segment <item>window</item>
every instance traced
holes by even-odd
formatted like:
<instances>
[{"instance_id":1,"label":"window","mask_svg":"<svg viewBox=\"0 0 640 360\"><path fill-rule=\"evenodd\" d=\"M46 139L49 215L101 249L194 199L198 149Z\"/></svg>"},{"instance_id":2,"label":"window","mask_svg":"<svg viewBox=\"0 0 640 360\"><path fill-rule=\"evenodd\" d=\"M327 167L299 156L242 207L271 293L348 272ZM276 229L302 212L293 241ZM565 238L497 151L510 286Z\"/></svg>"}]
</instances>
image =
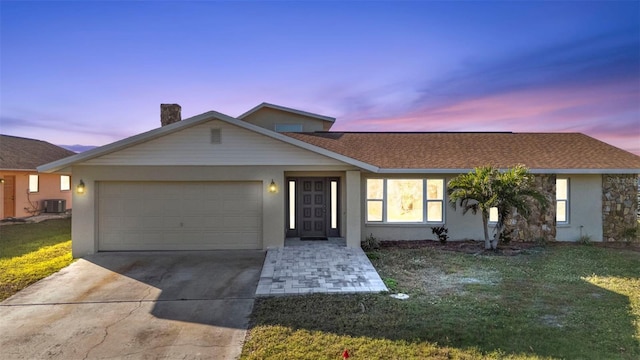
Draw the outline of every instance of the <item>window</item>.
<instances>
[{"instance_id":1,"label":"window","mask_svg":"<svg viewBox=\"0 0 640 360\"><path fill-rule=\"evenodd\" d=\"M556 178L556 222L560 224L569 224L569 180L566 178Z\"/></svg>"},{"instance_id":2,"label":"window","mask_svg":"<svg viewBox=\"0 0 640 360\"><path fill-rule=\"evenodd\" d=\"M330 180L330 200L331 202L330 206L331 224L331 229L338 229L338 180Z\"/></svg>"},{"instance_id":3,"label":"window","mask_svg":"<svg viewBox=\"0 0 640 360\"><path fill-rule=\"evenodd\" d=\"M39 176L37 175L29 175L29 189L28 189L30 193L35 193L39 191Z\"/></svg>"},{"instance_id":4,"label":"window","mask_svg":"<svg viewBox=\"0 0 640 360\"><path fill-rule=\"evenodd\" d=\"M275 131L278 132L302 132L303 128L302 124L275 124Z\"/></svg>"},{"instance_id":5,"label":"window","mask_svg":"<svg viewBox=\"0 0 640 360\"><path fill-rule=\"evenodd\" d=\"M427 193L427 222L443 222L444 183L444 179L426 179Z\"/></svg>"},{"instance_id":6,"label":"window","mask_svg":"<svg viewBox=\"0 0 640 360\"><path fill-rule=\"evenodd\" d=\"M383 221L383 200L384 184L384 180L380 179L367 179L367 221L375 222L379 222Z\"/></svg>"},{"instance_id":7,"label":"window","mask_svg":"<svg viewBox=\"0 0 640 360\"><path fill-rule=\"evenodd\" d=\"M296 180L288 180L289 186L289 229L292 230L296 229Z\"/></svg>"},{"instance_id":8,"label":"window","mask_svg":"<svg viewBox=\"0 0 640 360\"><path fill-rule=\"evenodd\" d=\"M60 178L60 190L62 191L66 191L70 190L70 176L66 175L61 175Z\"/></svg>"},{"instance_id":9,"label":"window","mask_svg":"<svg viewBox=\"0 0 640 360\"><path fill-rule=\"evenodd\" d=\"M498 221L498 208L496 207L491 207L489 210L489 223L497 223Z\"/></svg>"},{"instance_id":10,"label":"window","mask_svg":"<svg viewBox=\"0 0 640 360\"><path fill-rule=\"evenodd\" d=\"M387 187L386 186L387 213L387 222L423 222L423 180L419 179L399 180L386 179Z\"/></svg>"},{"instance_id":11,"label":"window","mask_svg":"<svg viewBox=\"0 0 640 360\"><path fill-rule=\"evenodd\" d=\"M439 223L444 221L444 179L367 179L366 188L366 222L397 223Z\"/></svg>"}]
</instances>

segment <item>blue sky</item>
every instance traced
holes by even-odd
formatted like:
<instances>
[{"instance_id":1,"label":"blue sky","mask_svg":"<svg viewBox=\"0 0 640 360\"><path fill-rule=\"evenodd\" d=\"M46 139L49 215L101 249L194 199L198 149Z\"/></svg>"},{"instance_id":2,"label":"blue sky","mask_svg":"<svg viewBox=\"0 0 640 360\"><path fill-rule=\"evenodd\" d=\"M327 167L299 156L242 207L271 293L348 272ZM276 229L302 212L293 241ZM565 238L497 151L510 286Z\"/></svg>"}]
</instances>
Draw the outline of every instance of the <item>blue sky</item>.
<instances>
[{"instance_id":1,"label":"blue sky","mask_svg":"<svg viewBox=\"0 0 640 360\"><path fill-rule=\"evenodd\" d=\"M0 133L36 138L59 144L103 145L159 126L159 103L181 103L184 118L214 109L234 117L264 101L338 118L334 130L365 131L470 131L581 132L640 155L640 1L496 2L474 1L362 2L212 2L97 1L79 2L1 2L0 12Z\"/></svg>"}]
</instances>

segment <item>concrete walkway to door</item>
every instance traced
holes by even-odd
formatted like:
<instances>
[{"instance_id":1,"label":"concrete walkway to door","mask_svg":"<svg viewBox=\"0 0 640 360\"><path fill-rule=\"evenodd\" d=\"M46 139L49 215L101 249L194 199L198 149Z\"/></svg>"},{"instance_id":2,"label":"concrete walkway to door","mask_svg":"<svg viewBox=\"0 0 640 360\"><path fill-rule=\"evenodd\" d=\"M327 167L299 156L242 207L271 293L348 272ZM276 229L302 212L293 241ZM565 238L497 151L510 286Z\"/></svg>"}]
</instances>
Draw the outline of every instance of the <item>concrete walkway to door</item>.
<instances>
[{"instance_id":1,"label":"concrete walkway to door","mask_svg":"<svg viewBox=\"0 0 640 360\"><path fill-rule=\"evenodd\" d=\"M361 293L387 291L388 290L373 266L362 249L358 248L349 248L344 245L344 240L331 238L327 241L311 241L287 240L285 247L268 250L256 292L256 296L290 295L312 293Z\"/></svg>"}]
</instances>

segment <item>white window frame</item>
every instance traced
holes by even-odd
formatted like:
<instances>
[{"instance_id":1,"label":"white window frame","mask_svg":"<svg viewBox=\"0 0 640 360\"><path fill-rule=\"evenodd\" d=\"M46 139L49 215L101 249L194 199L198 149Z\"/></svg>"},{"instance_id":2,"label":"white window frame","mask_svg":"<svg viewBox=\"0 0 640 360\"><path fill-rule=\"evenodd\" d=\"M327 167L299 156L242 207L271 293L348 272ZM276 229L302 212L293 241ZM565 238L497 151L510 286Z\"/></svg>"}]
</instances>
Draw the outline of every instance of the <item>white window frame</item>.
<instances>
[{"instance_id":1,"label":"white window frame","mask_svg":"<svg viewBox=\"0 0 640 360\"><path fill-rule=\"evenodd\" d=\"M38 193L39 191L39 175L35 174L30 174L28 179L29 181L29 187L28 189L29 193Z\"/></svg>"},{"instance_id":2,"label":"white window frame","mask_svg":"<svg viewBox=\"0 0 640 360\"><path fill-rule=\"evenodd\" d=\"M561 225L568 225L570 222L570 179L567 177L556 178L556 195L555 193L556 201L555 205L556 209L556 224ZM566 180L566 198L558 199L558 180ZM565 213L564 212L565 220L563 221L558 221L558 204L563 201L564 205Z\"/></svg>"},{"instance_id":3,"label":"white window frame","mask_svg":"<svg viewBox=\"0 0 640 360\"><path fill-rule=\"evenodd\" d=\"M60 175L60 190L63 191L70 191L71 189L71 179L69 175Z\"/></svg>"},{"instance_id":4,"label":"white window frame","mask_svg":"<svg viewBox=\"0 0 640 360\"><path fill-rule=\"evenodd\" d=\"M423 225L444 224L446 219L445 205L446 189L446 179L444 178L367 178L365 182L364 196L365 200L365 223L368 224L401 225ZM387 194L387 180L422 180L422 221L408 222L388 221L388 212L387 207L388 203ZM429 199L427 192L428 191L427 184L429 180L442 180L442 199ZM368 198L368 180L383 180L382 198ZM440 203L442 218L440 221L428 221L429 216L428 213L429 203ZM382 220L369 220L369 203L381 203L382 209Z\"/></svg>"}]
</instances>

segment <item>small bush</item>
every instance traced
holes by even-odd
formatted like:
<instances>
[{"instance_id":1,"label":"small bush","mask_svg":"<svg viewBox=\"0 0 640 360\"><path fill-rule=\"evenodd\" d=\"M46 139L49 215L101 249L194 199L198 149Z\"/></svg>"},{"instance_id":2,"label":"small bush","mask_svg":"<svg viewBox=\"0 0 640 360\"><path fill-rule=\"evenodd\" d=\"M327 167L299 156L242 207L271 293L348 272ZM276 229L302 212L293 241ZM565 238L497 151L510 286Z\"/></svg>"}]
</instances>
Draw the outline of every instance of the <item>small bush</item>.
<instances>
[{"instance_id":1,"label":"small bush","mask_svg":"<svg viewBox=\"0 0 640 360\"><path fill-rule=\"evenodd\" d=\"M449 236L447 235L448 231L449 230L445 227L441 226L442 227L431 227L432 233L436 235L437 236L439 241L444 244L448 240Z\"/></svg>"},{"instance_id":2,"label":"small bush","mask_svg":"<svg viewBox=\"0 0 640 360\"><path fill-rule=\"evenodd\" d=\"M361 242L361 248L366 252L367 252L380 249L380 243L378 239L373 236L373 234L370 234L365 240Z\"/></svg>"},{"instance_id":3,"label":"small bush","mask_svg":"<svg viewBox=\"0 0 640 360\"><path fill-rule=\"evenodd\" d=\"M591 236L584 234L586 235L581 235L578 240L579 242L580 243L584 245L591 245L592 239L591 241Z\"/></svg>"}]
</instances>

